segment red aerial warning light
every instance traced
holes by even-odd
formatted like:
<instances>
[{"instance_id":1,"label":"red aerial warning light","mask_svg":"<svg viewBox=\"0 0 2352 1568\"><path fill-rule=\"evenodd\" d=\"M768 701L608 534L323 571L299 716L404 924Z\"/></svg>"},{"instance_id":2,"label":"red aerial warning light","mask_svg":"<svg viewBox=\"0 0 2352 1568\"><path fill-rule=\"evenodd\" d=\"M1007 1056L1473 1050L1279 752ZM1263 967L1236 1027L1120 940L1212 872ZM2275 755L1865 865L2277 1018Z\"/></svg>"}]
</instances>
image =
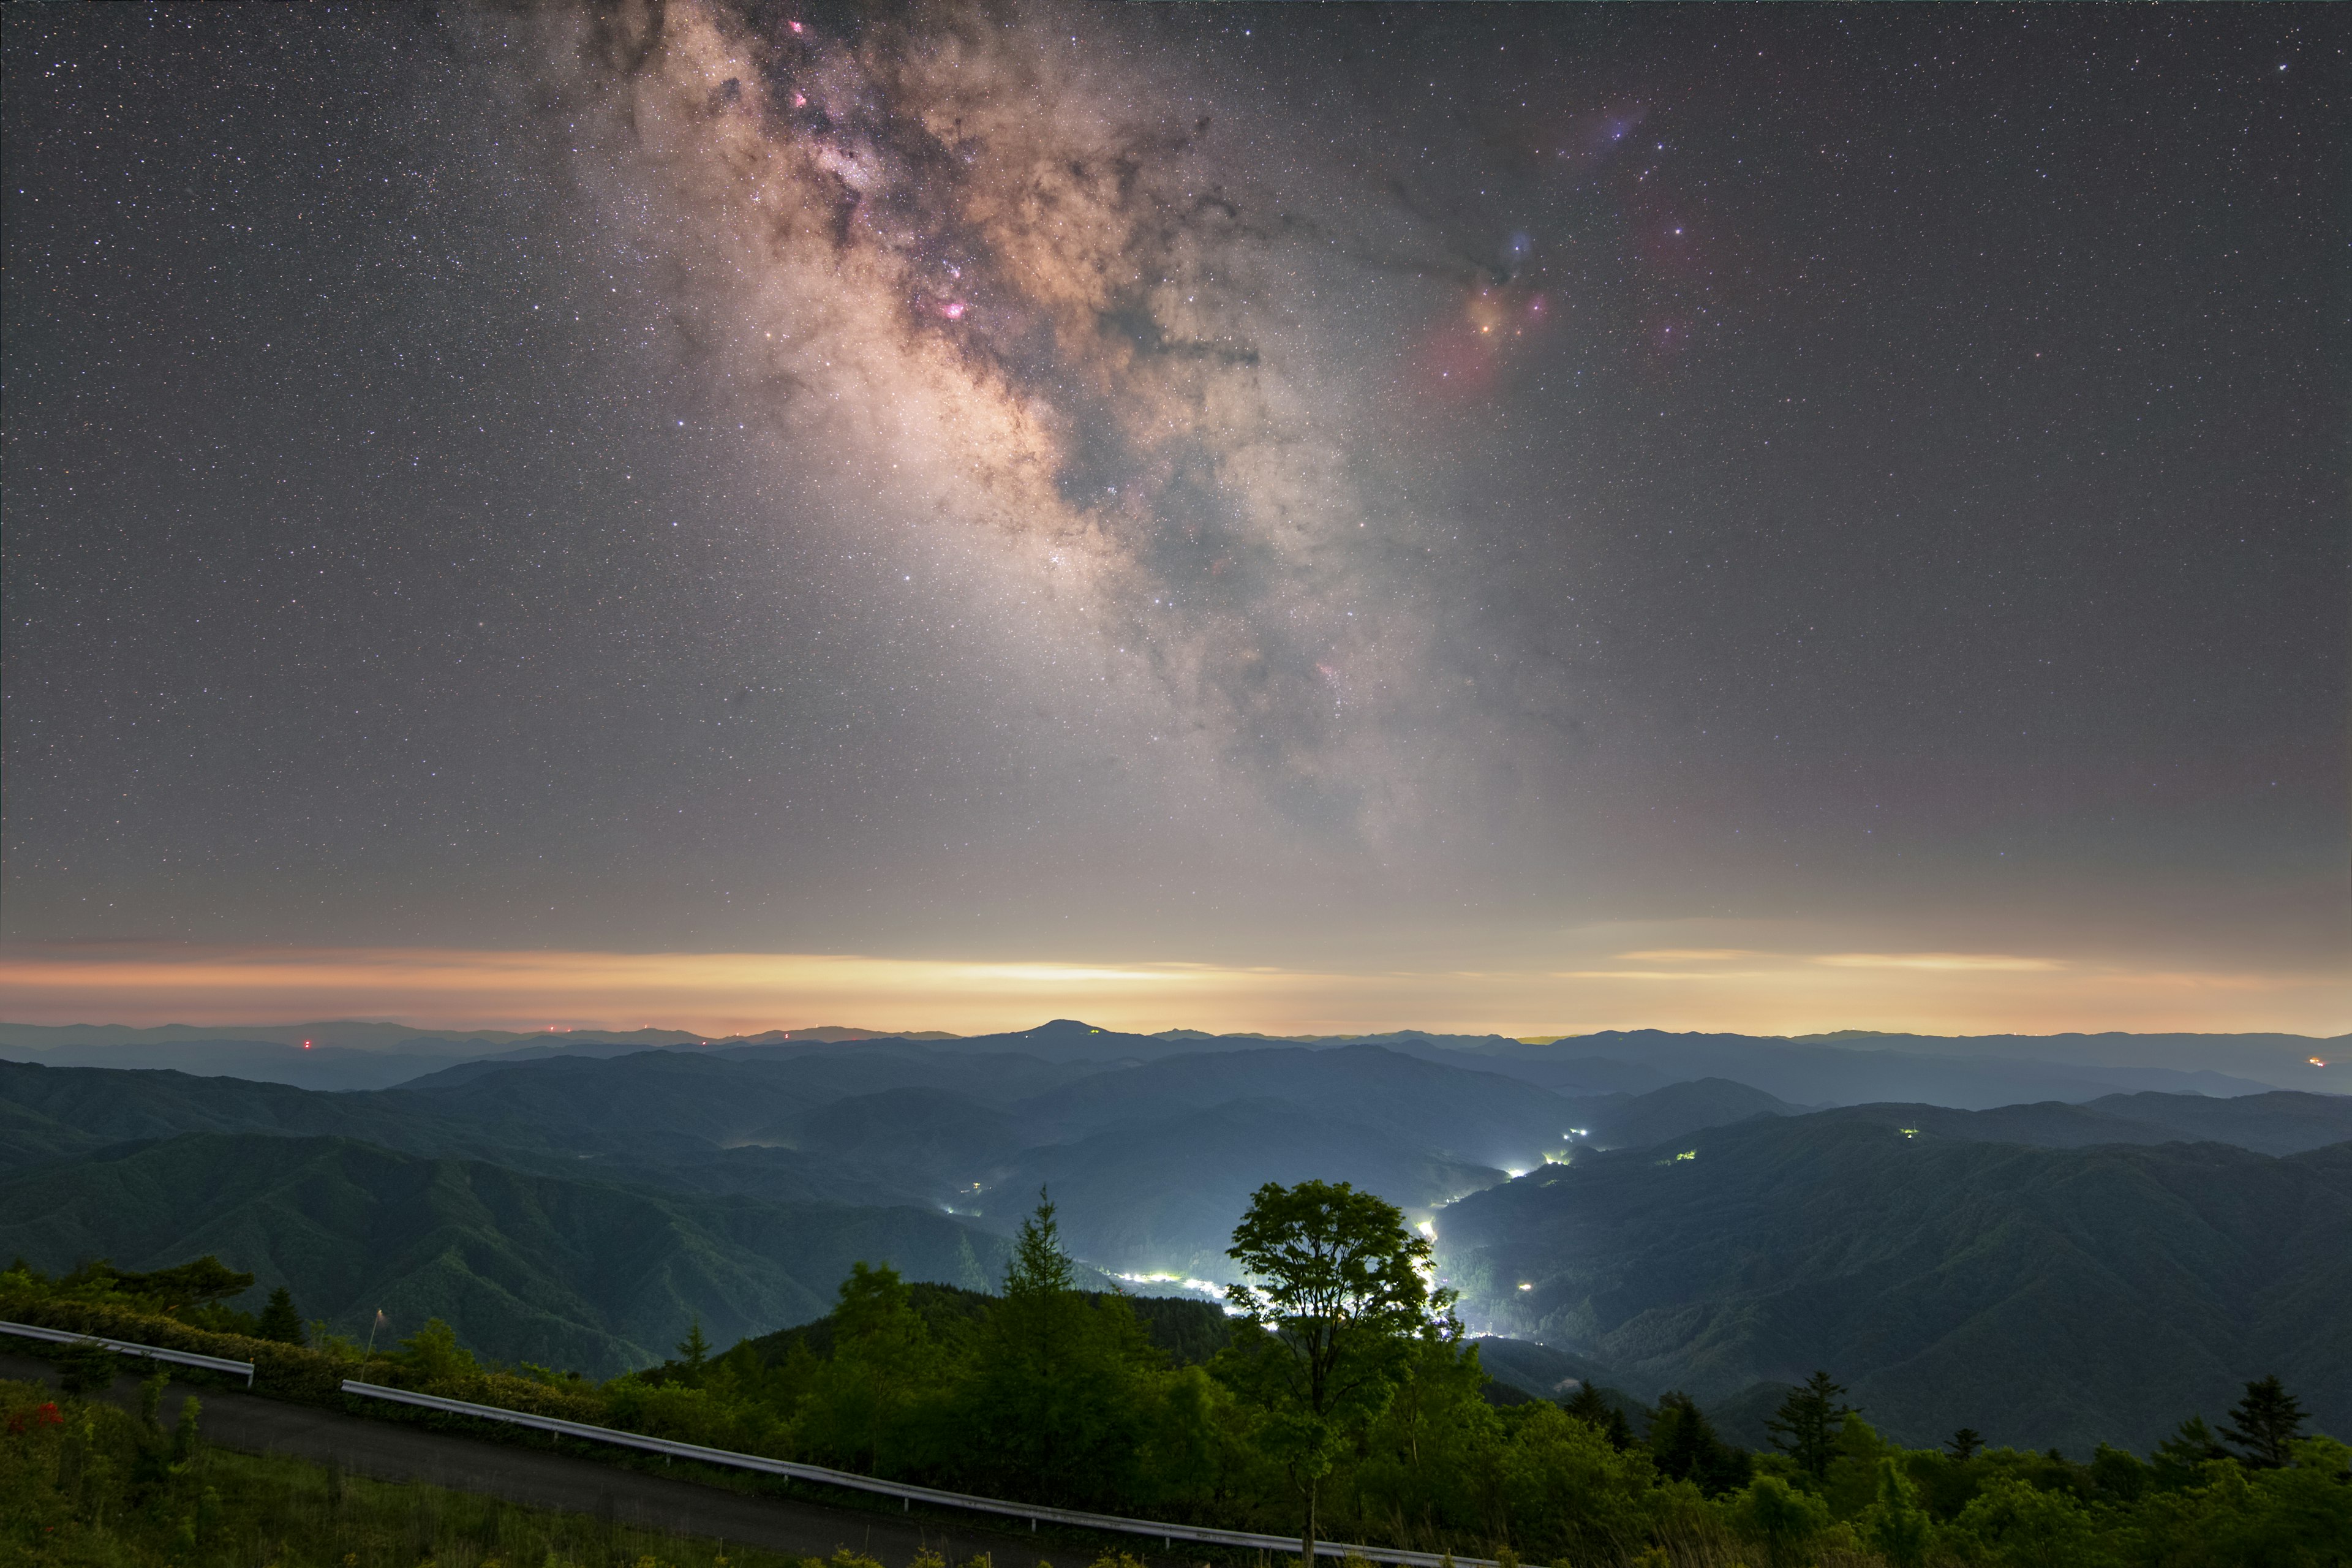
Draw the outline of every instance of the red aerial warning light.
<instances>
[{"instance_id":1,"label":"red aerial warning light","mask_svg":"<svg viewBox=\"0 0 2352 1568\"><path fill-rule=\"evenodd\" d=\"M304 1049L310 1049L312 1046L312 1042L306 1038L301 1044Z\"/></svg>"}]
</instances>

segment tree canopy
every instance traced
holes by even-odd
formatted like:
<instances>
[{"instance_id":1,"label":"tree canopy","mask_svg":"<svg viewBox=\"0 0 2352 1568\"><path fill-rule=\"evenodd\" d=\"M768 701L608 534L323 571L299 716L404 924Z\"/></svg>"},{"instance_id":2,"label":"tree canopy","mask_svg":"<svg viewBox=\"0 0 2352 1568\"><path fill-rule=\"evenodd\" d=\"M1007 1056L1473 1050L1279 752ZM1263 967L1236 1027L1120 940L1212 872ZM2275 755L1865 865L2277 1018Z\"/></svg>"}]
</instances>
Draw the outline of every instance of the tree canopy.
<instances>
[{"instance_id":1,"label":"tree canopy","mask_svg":"<svg viewBox=\"0 0 2352 1568\"><path fill-rule=\"evenodd\" d=\"M1454 1295L1428 1285L1431 1243L1409 1227L1397 1206L1350 1185L1310 1181L1286 1188L1272 1182L1259 1187L1235 1231L1228 1253L1253 1279L1230 1288L1229 1301L1261 1332L1227 1353L1270 1414L1268 1436L1306 1498L1302 1561L1313 1563L1318 1491L1343 1427L1379 1416L1406 1377L1414 1343L1435 1337L1459 1339L1460 1328L1449 1315Z\"/></svg>"},{"instance_id":2,"label":"tree canopy","mask_svg":"<svg viewBox=\"0 0 2352 1568\"><path fill-rule=\"evenodd\" d=\"M0 1317L254 1359L268 1384L299 1374L325 1398L347 1377L965 1491L1276 1534L1297 1526L1367 1544L1581 1568L1742 1563L1751 1568L2346 1568L2352 1529L2352 1447L2301 1431L2306 1418L2283 1380L2250 1384L2222 1436L2195 1417L2147 1458L2105 1446L2086 1461L1974 1440L1914 1450L1883 1437L1821 1373L1784 1406L1782 1447L1751 1453L1724 1440L1698 1402L1673 1394L1648 1407L1610 1389L1580 1387L1570 1399L1494 1399L1477 1352L1424 1286L1420 1310L1361 1310L1356 1321L1390 1323L1379 1398L1328 1406L1328 1436L1310 1472L1295 1445L1303 1347L1288 1338L1269 1277L1253 1281L1266 1326L1244 1321L1221 1350L1202 1328L1230 1322L1206 1301L1150 1303L1060 1286L1067 1264L1049 1205L1040 1203L999 1295L905 1281L886 1266L854 1268L826 1319L694 1359L692 1335L677 1360L600 1384L537 1367L486 1364L445 1323L430 1321L394 1349L324 1335L312 1349L203 1330L142 1299L14 1269L0 1274ZM73 1386L94 1391L113 1378L116 1358L100 1351ZM1138 1306L1186 1327L1155 1337ZM2285 1449L2276 1464L2252 1440L2266 1431ZM1357 1278L1396 1278L1368 1260Z\"/></svg>"},{"instance_id":3,"label":"tree canopy","mask_svg":"<svg viewBox=\"0 0 2352 1568\"><path fill-rule=\"evenodd\" d=\"M307 1343L307 1335L289 1289L281 1285L272 1290L256 1325L256 1337L278 1342L299 1345Z\"/></svg>"}]
</instances>

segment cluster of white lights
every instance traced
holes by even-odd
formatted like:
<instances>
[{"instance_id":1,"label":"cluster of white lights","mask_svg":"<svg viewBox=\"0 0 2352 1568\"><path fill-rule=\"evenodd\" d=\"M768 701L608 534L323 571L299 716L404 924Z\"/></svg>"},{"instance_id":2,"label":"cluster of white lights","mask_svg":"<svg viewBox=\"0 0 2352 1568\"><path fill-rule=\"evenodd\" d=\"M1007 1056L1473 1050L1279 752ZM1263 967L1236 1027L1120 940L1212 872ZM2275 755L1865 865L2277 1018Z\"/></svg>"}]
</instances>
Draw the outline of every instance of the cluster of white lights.
<instances>
[{"instance_id":1,"label":"cluster of white lights","mask_svg":"<svg viewBox=\"0 0 2352 1568\"><path fill-rule=\"evenodd\" d=\"M1129 1284L1177 1284L1184 1290L1199 1294L1223 1303L1227 1297L1228 1288L1222 1284L1201 1279L1180 1276L1171 1272L1152 1272L1149 1273L1117 1273L1112 1277ZM1235 1310L1228 1306L1228 1312Z\"/></svg>"}]
</instances>

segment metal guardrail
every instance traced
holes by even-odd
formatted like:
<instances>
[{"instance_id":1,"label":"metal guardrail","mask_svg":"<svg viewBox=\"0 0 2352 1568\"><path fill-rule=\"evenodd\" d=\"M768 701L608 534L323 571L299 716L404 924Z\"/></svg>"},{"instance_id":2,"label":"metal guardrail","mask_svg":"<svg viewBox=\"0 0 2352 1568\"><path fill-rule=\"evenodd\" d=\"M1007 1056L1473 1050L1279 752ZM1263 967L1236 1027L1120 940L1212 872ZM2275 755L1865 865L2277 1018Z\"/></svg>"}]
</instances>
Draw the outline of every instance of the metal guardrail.
<instances>
[{"instance_id":1,"label":"metal guardrail","mask_svg":"<svg viewBox=\"0 0 2352 1568\"><path fill-rule=\"evenodd\" d=\"M341 1384L342 1393L503 1423L674 1457L898 1498L907 1505L918 1500L932 1505L1029 1520L1033 1529L1040 1520L1085 1529L1161 1538L1170 1548L1176 1540L1296 1554L1301 1539L1097 1514L1045 1505L982 1497L887 1480L852 1472L744 1454L640 1434L348 1380ZM1360 1557L1368 1562L1419 1568L1496 1568L1491 1560L1318 1541L1318 1557Z\"/></svg>"},{"instance_id":2,"label":"metal guardrail","mask_svg":"<svg viewBox=\"0 0 2352 1568\"><path fill-rule=\"evenodd\" d=\"M122 1354L143 1357L243 1375L250 1387L255 1374L255 1365L251 1363L113 1340L103 1337L0 1320L0 1332L58 1343L92 1343Z\"/></svg>"}]
</instances>

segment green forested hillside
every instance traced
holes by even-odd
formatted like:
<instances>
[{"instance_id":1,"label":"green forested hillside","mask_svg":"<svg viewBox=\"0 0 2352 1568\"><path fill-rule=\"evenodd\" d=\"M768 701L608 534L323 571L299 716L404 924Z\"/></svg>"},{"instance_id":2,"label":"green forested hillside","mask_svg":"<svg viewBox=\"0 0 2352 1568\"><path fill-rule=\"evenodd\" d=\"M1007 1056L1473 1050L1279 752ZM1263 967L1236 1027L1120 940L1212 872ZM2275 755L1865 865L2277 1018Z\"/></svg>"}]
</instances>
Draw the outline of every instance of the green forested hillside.
<instances>
[{"instance_id":1,"label":"green forested hillside","mask_svg":"<svg viewBox=\"0 0 2352 1568\"><path fill-rule=\"evenodd\" d=\"M0 1183L0 1251L53 1269L101 1255L130 1269L211 1252L257 1274L260 1289L285 1283L307 1313L364 1338L379 1308L400 1335L437 1316L488 1355L611 1374L658 1360L698 1318L722 1343L820 1316L855 1260L890 1261L909 1276L981 1288L1000 1274L1003 1244L922 1208L770 1204L740 1197L694 1197L525 1173L478 1161L409 1155L347 1139L200 1133L41 1168Z\"/></svg>"},{"instance_id":2,"label":"green forested hillside","mask_svg":"<svg viewBox=\"0 0 2352 1568\"><path fill-rule=\"evenodd\" d=\"M633 1128L615 1114L572 1121L560 1093L536 1110L530 1100L469 1093L332 1092L163 1070L76 1068L0 1062L0 1173L90 1153L121 1142L159 1139L194 1131L351 1137L412 1154L475 1158L569 1179L585 1173L691 1191L742 1194L785 1202L904 1202L916 1195L888 1175L759 1144L731 1150L663 1121L704 1119L688 1097L646 1092ZM602 1099L624 1102L646 1088L640 1077L621 1073L607 1083ZM704 1099L724 1100L734 1088L723 1079L704 1079Z\"/></svg>"},{"instance_id":3,"label":"green forested hillside","mask_svg":"<svg viewBox=\"0 0 2352 1568\"><path fill-rule=\"evenodd\" d=\"M2352 1425L2352 1344L2342 1303L2352 1300L2352 1144L2278 1159L2212 1143L2047 1149L1951 1139L1839 1112L1721 1127L1643 1152L1588 1156L1467 1198L1439 1217L1441 1265L1465 1290L1475 1319L1716 1401L1757 1382L1799 1382L1811 1367L1835 1366L1874 1423L1906 1441L1926 1442L1965 1425L2034 1445L2153 1444L2189 1408L2217 1409L2242 1381L2275 1371L2296 1384L2323 1424Z\"/></svg>"},{"instance_id":4,"label":"green forested hillside","mask_svg":"<svg viewBox=\"0 0 2352 1568\"><path fill-rule=\"evenodd\" d=\"M992 1247L960 1227L1002 1234L1050 1186L1078 1259L1108 1271L1232 1279L1226 1237L1254 1189L1266 1181L1346 1180L1385 1197L1436 1222L1475 1329L1546 1342L1612 1385L1652 1395L1679 1387L1716 1401L1836 1366L1900 1435L1923 1440L1964 1424L2067 1445L2090 1437L2137 1440L2243 1377L2289 1372L2329 1420L2346 1426L2344 1357L2326 1333L2344 1239L2322 1207L2327 1159L2310 1144L2345 1123L2352 1100L2286 1090L2228 1100L2158 1093L1969 1110L1884 1103L1804 1113L1740 1082L1700 1079L1639 1095L1554 1097L1518 1080L1375 1046L1201 1050L1140 1061L1086 1058L1106 1038L1078 1026L1060 1061L1007 1053L1007 1044L746 1047L741 1052L545 1058L454 1073L424 1087L338 1094L164 1072L0 1066L0 1170L43 1194L0 1215L0 1241L52 1268L100 1254L129 1265L173 1251L281 1249L256 1268L297 1286L306 1310L364 1324L377 1304L451 1318L491 1354L611 1369L640 1363L701 1312L709 1331L748 1332L806 1319L852 1260L892 1258L913 1276L977 1283L954 1249ZM649 1269L590 1257L524 1202L478 1226L428 1206L389 1247L322 1221L256 1218L281 1194L242 1192L194 1210L173 1184L120 1186L164 1155L108 1156L105 1181L47 1169L122 1143L191 1133L357 1140L400 1168L504 1167L476 1185L594 1191L677 1220L677 1258ZM791 1213L791 1237L745 1261L718 1215ZM1562 1149L1580 1128L1574 1166L1546 1165L1503 1193L1468 1196ZM803 1257L797 1237L823 1231L898 1237ZM255 1178L302 1154L250 1155ZM596 1284L607 1268L635 1281L634 1294ZM470 1237L456 1254L425 1242L446 1233ZM2243 1151L2310 1151L2286 1163ZM2180 1142L2210 1133L2240 1150Z\"/></svg>"},{"instance_id":5,"label":"green forested hillside","mask_svg":"<svg viewBox=\"0 0 2352 1568\"><path fill-rule=\"evenodd\" d=\"M1156 1518L1535 1563L1698 1568L2341 1568L2352 1560L2352 1449L2317 1432L2294 1391L2273 1377L2246 1382L2210 1421L2186 1420L2144 1459L2111 1446L2074 1458L2011 1447L1999 1430L1917 1447L1890 1444L1828 1373L1704 1407L1674 1392L1649 1403L1583 1386L1566 1398L1497 1397L1485 1364L1492 1341L1466 1344L1414 1269L1349 1268L1387 1301L1377 1326L1360 1314L1362 1296L1260 1298L1238 1323L1199 1303L1141 1303L1081 1288L1043 1205L1023 1231L999 1294L903 1283L890 1269L854 1268L824 1319L724 1351L696 1334L664 1363L602 1384L482 1365L443 1324L369 1351L344 1340L307 1347L191 1325L168 1304L222 1268L208 1258L155 1275L0 1273L0 1315L256 1360L265 1393L331 1405L347 1378L958 1490ZM66 1398L0 1389L0 1535L47 1560L79 1562L104 1530L163 1548L142 1563L247 1562L276 1552L266 1531L222 1529L227 1479L197 1474L200 1433L79 1405L70 1392L112 1377L115 1357L61 1349ZM1396 1210L1371 1199L1367 1224L1314 1218L1358 1197L1315 1184L1304 1216L1297 1190L1260 1194L1237 1244L1272 1237L1268 1292L1323 1279L1330 1253L1401 1262L1420 1247ZM1349 1400L1316 1414L1295 1347L1318 1328ZM361 1540L376 1568L400 1568L433 1537L413 1528L386 1552ZM1720 1439L1752 1418L1769 1422L1770 1446L1750 1452ZM1520 1347L1544 1380L1566 1363ZM1301 1457L1319 1461L1311 1494L1298 1486ZM464 1543L464 1560L487 1548L486 1528Z\"/></svg>"},{"instance_id":6,"label":"green forested hillside","mask_svg":"<svg viewBox=\"0 0 2352 1568\"><path fill-rule=\"evenodd\" d=\"M203 1131L348 1135L397 1146L415 1138L440 1139L447 1136L427 1111L404 1111L399 1101L367 1093L327 1093L279 1084L195 1076L171 1070L59 1068L0 1060L0 1170L89 1152L120 1142Z\"/></svg>"}]
</instances>

